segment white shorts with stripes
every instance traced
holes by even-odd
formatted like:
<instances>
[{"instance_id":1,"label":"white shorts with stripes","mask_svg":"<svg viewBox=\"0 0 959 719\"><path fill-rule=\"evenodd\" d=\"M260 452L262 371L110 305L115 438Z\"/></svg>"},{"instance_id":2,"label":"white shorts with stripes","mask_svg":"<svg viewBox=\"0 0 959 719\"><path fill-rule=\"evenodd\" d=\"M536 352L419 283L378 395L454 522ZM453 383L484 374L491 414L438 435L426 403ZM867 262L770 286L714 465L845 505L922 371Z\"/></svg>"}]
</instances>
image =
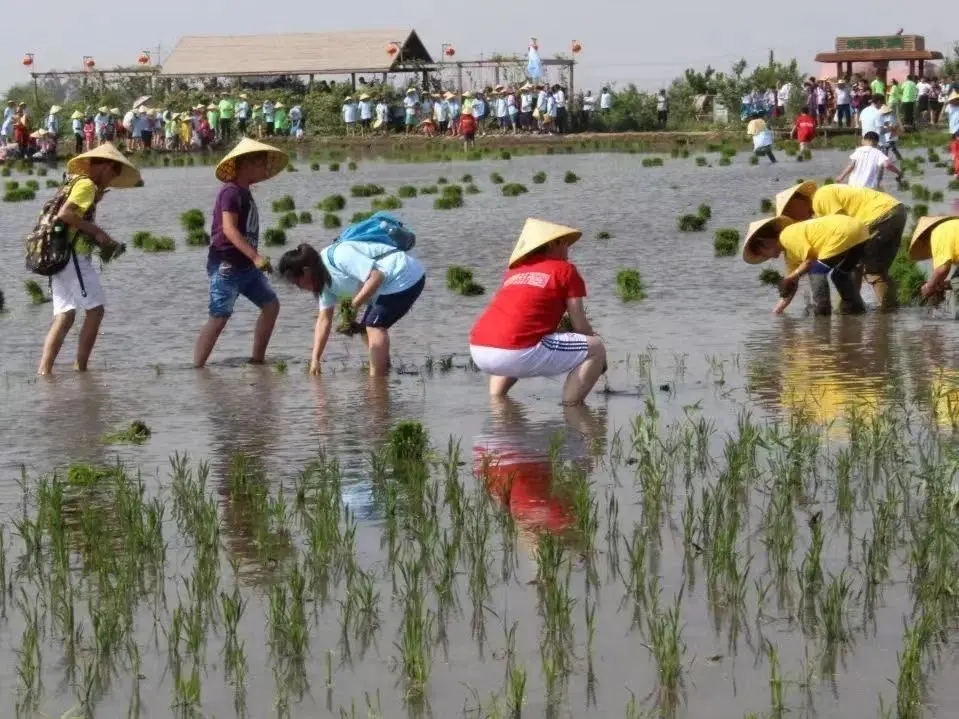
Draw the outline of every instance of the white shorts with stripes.
<instances>
[{"instance_id":1,"label":"white shorts with stripes","mask_svg":"<svg viewBox=\"0 0 959 719\"><path fill-rule=\"evenodd\" d=\"M522 349L506 349L474 345L470 345L470 352L474 362L481 371L491 375L516 378L525 378L566 374L580 365L586 360L588 352L588 336L576 333L555 333L545 336L537 345Z\"/></svg>"}]
</instances>

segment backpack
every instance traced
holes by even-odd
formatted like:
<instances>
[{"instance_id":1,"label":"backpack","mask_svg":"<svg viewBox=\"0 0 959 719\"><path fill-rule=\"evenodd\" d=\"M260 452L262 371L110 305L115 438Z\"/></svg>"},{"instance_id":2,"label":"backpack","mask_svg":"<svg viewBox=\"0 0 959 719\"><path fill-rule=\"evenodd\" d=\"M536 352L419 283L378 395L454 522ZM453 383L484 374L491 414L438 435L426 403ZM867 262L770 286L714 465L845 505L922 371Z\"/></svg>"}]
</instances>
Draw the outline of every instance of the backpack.
<instances>
[{"instance_id":1,"label":"backpack","mask_svg":"<svg viewBox=\"0 0 959 719\"><path fill-rule=\"evenodd\" d=\"M51 277L64 269L75 255L73 243L69 229L58 218L58 214L66 202L73 187L80 177L75 177L59 189L54 197L45 203L34 228L25 238L25 266L28 271L43 276Z\"/></svg>"},{"instance_id":2,"label":"backpack","mask_svg":"<svg viewBox=\"0 0 959 719\"><path fill-rule=\"evenodd\" d=\"M392 249L372 258L378 260L398 252L408 252L415 246L416 237L414 232L402 224L398 219L386 212L378 212L367 219L349 226L338 236L327 252L327 257L331 265L335 266L333 259L333 252L337 244L344 241L365 242L389 245Z\"/></svg>"}]
</instances>

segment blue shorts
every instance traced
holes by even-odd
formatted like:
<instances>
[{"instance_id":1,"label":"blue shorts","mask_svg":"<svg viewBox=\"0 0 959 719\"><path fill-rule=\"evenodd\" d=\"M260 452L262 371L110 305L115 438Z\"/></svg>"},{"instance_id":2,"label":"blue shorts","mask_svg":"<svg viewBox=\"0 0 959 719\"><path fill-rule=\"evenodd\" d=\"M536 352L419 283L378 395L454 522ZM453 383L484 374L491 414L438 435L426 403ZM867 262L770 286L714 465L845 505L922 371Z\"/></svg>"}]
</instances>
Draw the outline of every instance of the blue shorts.
<instances>
[{"instance_id":1,"label":"blue shorts","mask_svg":"<svg viewBox=\"0 0 959 719\"><path fill-rule=\"evenodd\" d=\"M210 283L209 292L209 313L211 317L228 318L232 315L236 299L241 295L245 297L260 309L278 299L264 273L254 267L234 268L226 263L208 263L207 268Z\"/></svg>"},{"instance_id":2,"label":"blue shorts","mask_svg":"<svg viewBox=\"0 0 959 719\"><path fill-rule=\"evenodd\" d=\"M402 292L378 296L374 302L367 307L361 322L362 326L386 329L392 326L407 314L421 293L425 285L425 275L415 284Z\"/></svg>"}]
</instances>

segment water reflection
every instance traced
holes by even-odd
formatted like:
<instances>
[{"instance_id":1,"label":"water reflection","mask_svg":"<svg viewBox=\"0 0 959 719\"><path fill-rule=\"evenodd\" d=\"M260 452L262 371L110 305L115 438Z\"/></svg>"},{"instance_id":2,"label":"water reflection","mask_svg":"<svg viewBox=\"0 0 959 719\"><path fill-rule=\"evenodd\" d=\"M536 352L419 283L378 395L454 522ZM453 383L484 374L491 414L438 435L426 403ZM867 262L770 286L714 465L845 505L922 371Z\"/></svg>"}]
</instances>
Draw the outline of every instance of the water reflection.
<instances>
[{"instance_id":1,"label":"water reflection","mask_svg":"<svg viewBox=\"0 0 959 719\"><path fill-rule=\"evenodd\" d=\"M867 318L848 316L813 318L813 322L788 318L774 329L755 333L746 343L750 356L748 375L749 388L760 405L778 417L797 413L812 422L830 424L842 419L853 406L865 417L873 416L882 403L901 397L905 377L892 326L893 315L878 313ZM843 432L837 423L830 431Z\"/></svg>"},{"instance_id":2,"label":"water reflection","mask_svg":"<svg viewBox=\"0 0 959 719\"><path fill-rule=\"evenodd\" d=\"M41 378L36 388L41 399L39 412L41 425L45 430L35 433L35 440L41 445L36 448L38 457L69 457L71 462L87 462L100 465L106 462L114 451L103 444L103 436L109 432L110 428L104 414L108 407L109 391L104 381L93 373L75 373L48 378Z\"/></svg>"}]
</instances>

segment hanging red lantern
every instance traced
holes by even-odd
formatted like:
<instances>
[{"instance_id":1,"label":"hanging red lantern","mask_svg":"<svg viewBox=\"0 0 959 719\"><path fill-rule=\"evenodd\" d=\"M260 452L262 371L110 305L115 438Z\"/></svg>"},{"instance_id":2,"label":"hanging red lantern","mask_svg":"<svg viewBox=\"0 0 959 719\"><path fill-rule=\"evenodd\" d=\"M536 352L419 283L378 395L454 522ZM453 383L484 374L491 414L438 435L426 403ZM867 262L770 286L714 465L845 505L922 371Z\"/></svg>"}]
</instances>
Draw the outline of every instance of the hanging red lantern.
<instances>
[{"instance_id":1,"label":"hanging red lantern","mask_svg":"<svg viewBox=\"0 0 959 719\"><path fill-rule=\"evenodd\" d=\"M95 66L95 62L93 58L91 57L87 57L84 61L84 66L89 70L94 68Z\"/></svg>"},{"instance_id":2,"label":"hanging red lantern","mask_svg":"<svg viewBox=\"0 0 959 719\"><path fill-rule=\"evenodd\" d=\"M392 43L387 46L386 51L391 57L396 55L398 53L399 49L395 43Z\"/></svg>"},{"instance_id":3,"label":"hanging red lantern","mask_svg":"<svg viewBox=\"0 0 959 719\"><path fill-rule=\"evenodd\" d=\"M582 44L578 41L574 40L571 45L571 50L573 54L579 54L582 50Z\"/></svg>"},{"instance_id":4,"label":"hanging red lantern","mask_svg":"<svg viewBox=\"0 0 959 719\"><path fill-rule=\"evenodd\" d=\"M142 65L146 65L150 63L150 54L146 51L141 51L140 55L139 55L137 60L138 64Z\"/></svg>"},{"instance_id":5,"label":"hanging red lantern","mask_svg":"<svg viewBox=\"0 0 959 719\"><path fill-rule=\"evenodd\" d=\"M455 56L456 52L455 48L451 45L450 45L446 47L445 51L444 51L446 56L451 57Z\"/></svg>"},{"instance_id":6,"label":"hanging red lantern","mask_svg":"<svg viewBox=\"0 0 959 719\"><path fill-rule=\"evenodd\" d=\"M31 52L24 55L22 61L22 65L29 68L33 65L34 61L34 56Z\"/></svg>"}]
</instances>

